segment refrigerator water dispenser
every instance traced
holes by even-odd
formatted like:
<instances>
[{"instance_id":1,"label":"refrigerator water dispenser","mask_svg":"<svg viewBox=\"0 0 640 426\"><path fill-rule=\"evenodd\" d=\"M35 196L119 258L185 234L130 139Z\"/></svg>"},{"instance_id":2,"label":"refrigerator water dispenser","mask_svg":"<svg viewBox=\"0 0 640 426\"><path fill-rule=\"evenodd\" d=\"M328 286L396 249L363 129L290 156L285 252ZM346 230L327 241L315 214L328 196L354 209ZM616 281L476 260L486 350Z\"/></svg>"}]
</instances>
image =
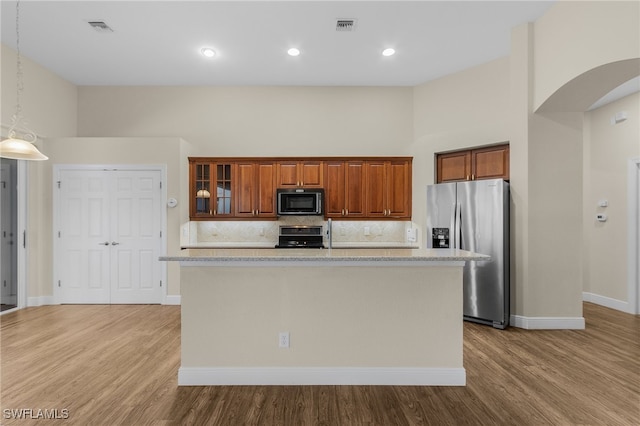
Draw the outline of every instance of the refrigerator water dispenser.
<instances>
[{"instance_id":1,"label":"refrigerator water dispenser","mask_svg":"<svg viewBox=\"0 0 640 426\"><path fill-rule=\"evenodd\" d=\"M432 248L450 248L449 241L449 228L432 228Z\"/></svg>"}]
</instances>

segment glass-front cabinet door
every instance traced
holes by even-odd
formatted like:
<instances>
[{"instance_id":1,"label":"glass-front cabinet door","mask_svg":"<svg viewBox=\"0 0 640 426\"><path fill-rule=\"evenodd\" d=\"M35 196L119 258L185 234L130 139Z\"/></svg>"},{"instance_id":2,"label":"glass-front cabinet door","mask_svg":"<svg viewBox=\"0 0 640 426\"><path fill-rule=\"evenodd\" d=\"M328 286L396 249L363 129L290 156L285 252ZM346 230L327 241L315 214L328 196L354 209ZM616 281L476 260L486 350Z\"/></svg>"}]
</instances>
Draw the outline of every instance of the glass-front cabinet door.
<instances>
[{"instance_id":1,"label":"glass-front cabinet door","mask_svg":"<svg viewBox=\"0 0 640 426\"><path fill-rule=\"evenodd\" d=\"M191 218L211 218L232 217L234 213L233 210L233 163L220 163L201 161L191 161L190 214Z\"/></svg>"},{"instance_id":2,"label":"glass-front cabinet door","mask_svg":"<svg viewBox=\"0 0 640 426\"><path fill-rule=\"evenodd\" d=\"M216 176L214 184L216 189L216 193L215 206L213 214L215 216L230 216L233 214L232 207L232 164L215 164Z\"/></svg>"},{"instance_id":3,"label":"glass-front cabinet door","mask_svg":"<svg viewBox=\"0 0 640 426\"><path fill-rule=\"evenodd\" d=\"M213 213L211 203L211 164L194 164L195 172L195 178L194 182L195 186L194 190L195 192L195 208L192 212L197 216L203 215L204 216L211 216Z\"/></svg>"}]
</instances>

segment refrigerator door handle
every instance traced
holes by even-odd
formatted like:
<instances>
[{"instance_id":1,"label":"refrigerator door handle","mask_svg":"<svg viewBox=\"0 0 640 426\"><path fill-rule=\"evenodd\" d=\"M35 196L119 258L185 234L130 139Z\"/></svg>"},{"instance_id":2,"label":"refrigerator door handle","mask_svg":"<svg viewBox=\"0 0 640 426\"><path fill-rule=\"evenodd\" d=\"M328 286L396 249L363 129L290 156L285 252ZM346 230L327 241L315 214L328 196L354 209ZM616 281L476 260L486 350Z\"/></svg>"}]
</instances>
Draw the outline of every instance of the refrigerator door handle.
<instances>
[{"instance_id":1,"label":"refrigerator door handle","mask_svg":"<svg viewBox=\"0 0 640 426\"><path fill-rule=\"evenodd\" d=\"M455 217L454 238L454 242L453 244L454 248L461 249L461 207L460 203L456 203L455 208Z\"/></svg>"},{"instance_id":2,"label":"refrigerator door handle","mask_svg":"<svg viewBox=\"0 0 640 426\"><path fill-rule=\"evenodd\" d=\"M454 238L456 226L457 208L457 204L453 202L452 207L451 213L450 228L450 236L449 234L450 242L450 247L453 248L457 248L456 245L455 238Z\"/></svg>"}]
</instances>

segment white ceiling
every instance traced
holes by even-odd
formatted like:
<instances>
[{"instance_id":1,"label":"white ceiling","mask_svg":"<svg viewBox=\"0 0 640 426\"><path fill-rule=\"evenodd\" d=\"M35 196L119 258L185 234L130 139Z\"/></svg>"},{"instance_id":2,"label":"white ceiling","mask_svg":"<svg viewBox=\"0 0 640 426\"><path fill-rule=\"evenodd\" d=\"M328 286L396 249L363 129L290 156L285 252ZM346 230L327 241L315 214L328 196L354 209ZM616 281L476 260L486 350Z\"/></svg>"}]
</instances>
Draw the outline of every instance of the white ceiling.
<instances>
[{"instance_id":1,"label":"white ceiling","mask_svg":"<svg viewBox=\"0 0 640 426\"><path fill-rule=\"evenodd\" d=\"M509 55L511 29L527 21L534 21L547 11L554 2L531 1L179 1L36 1L22 0L20 4L20 41L22 54L76 85L308 85L411 86ZM1 0L1 42L15 49L16 2L12 0ZM336 18L356 18L357 24L354 32L335 31ZM100 34L87 23L94 20L105 21L114 31ZM218 54L214 59L205 59L199 52L204 45L214 48ZM303 51L299 57L290 57L285 53L292 45ZM382 57L381 50L392 46L397 52L393 57Z\"/></svg>"}]
</instances>

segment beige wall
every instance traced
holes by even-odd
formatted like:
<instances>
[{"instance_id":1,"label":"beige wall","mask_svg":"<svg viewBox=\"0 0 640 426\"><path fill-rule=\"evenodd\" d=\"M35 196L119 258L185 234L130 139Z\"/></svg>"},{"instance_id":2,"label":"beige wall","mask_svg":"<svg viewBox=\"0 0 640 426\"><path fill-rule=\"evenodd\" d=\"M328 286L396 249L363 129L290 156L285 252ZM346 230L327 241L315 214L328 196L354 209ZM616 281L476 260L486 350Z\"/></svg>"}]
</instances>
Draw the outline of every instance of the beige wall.
<instances>
[{"instance_id":1,"label":"beige wall","mask_svg":"<svg viewBox=\"0 0 640 426\"><path fill-rule=\"evenodd\" d=\"M584 224L585 260L583 267L584 291L598 295L629 303L628 296L627 269L627 214L627 162L632 158L640 157L640 94L636 93L620 100L589 112L585 115L584 164ZM615 114L622 111L628 112L628 120L612 125L612 119ZM594 217L599 213L605 213L608 217L607 222L598 222ZM610 205L606 208L598 207L598 200L606 199Z\"/></svg>"},{"instance_id":2,"label":"beige wall","mask_svg":"<svg viewBox=\"0 0 640 426\"><path fill-rule=\"evenodd\" d=\"M21 98L22 115L28 127L42 137L75 136L77 131L77 87L47 70L22 55L24 88ZM15 113L16 99L16 51L0 43L1 63L1 117L3 136L7 130L5 126L11 124L11 117ZM41 140L37 145L46 152Z\"/></svg>"},{"instance_id":3,"label":"beige wall","mask_svg":"<svg viewBox=\"0 0 640 426\"><path fill-rule=\"evenodd\" d=\"M23 56L22 61L24 89L21 98L22 115L25 124L41 138L36 144L43 153L49 155L46 137L67 136L75 136L77 129L77 87ZM50 186L50 176L43 174L43 163L31 163L27 165L28 182L27 213L28 228L27 241L28 260L27 269L28 297L48 295L52 293L51 275L47 273L50 263L50 246L44 246L51 233L51 229L41 227L42 222L51 212L51 207L40 188L42 181ZM15 110L16 98L16 52L0 43L1 63L1 104L2 136L6 134Z\"/></svg>"},{"instance_id":4,"label":"beige wall","mask_svg":"<svg viewBox=\"0 0 640 426\"><path fill-rule=\"evenodd\" d=\"M413 108L414 140L407 153L413 156L413 220L424 230L426 218L426 185L434 183L434 153L448 151L482 145L504 142L509 140L509 122L507 118L509 107L509 58L503 58L414 87ZM421 239L424 244L426 237L422 231Z\"/></svg>"},{"instance_id":5,"label":"beige wall","mask_svg":"<svg viewBox=\"0 0 640 426\"><path fill-rule=\"evenodd\" d=\"M79 136L124 136L128 137L179 136L192 143L195 156L248 156L393 155L404 154L413 137L412 116L412 88L407 87L129 87L79 87Z\"/></svg>"},{"instance_id":6,"label":"beige wall","mask_svg":"<svg viewBox=\"0 0 640 426\"><path fill-rule=\"evenodd\" d=\"M534 70L535 74L534 110L538 109L552 94L580 75L601 65L640 57L640 2L634 1L559 1L543 16L535 22ZM608 81L606 73L591 83L593 91L590 95L593 102L623 81ZM611 87L596 87L603 84ZM573 96L581 96L575 92Z\"/></svg>"},{"instance_id":7,"label":"beige wall","mask_svg":"<svg viewBox=\"0 0 640 426\"><path fill-rule=\"evenodd\" d=\"M136 164L165 165L167 176L166 189L168 198L176 198L179 203L177 208L167 208L167 255L177 254L180 250L180 225L188 220L188 193L182 189L188 187L188 164L181 160L186 157L189 148L186 142L178 138L57 138L46 140L47 154L51 160L39 164L38 180L32 183L42 197L41 208L30 226L39 230L36 248L42 279L31 283L29 290L29 297L52 295L53 275L53 254L51 249L53 245L53 171L54 165L65 164L121 165ZM169 295L179 294L179 269L177 264L170 263L167 270L168 290Z\"/></svg>"}]
</instances>

